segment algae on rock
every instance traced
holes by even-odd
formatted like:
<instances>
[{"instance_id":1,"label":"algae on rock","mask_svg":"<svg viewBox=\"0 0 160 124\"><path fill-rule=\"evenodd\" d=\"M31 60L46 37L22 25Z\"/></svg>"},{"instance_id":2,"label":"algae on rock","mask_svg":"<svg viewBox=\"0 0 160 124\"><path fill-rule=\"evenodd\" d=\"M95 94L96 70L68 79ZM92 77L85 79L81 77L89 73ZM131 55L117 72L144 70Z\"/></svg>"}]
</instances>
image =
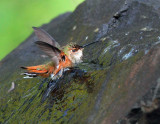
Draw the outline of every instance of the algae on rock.
<instances>
[{"instance_id":1,"label":"algae on rock","mask_svg":"<svg viewBox=\"0 0 160 124\"><path fill-rule=\"evenodd\" d=\"M41 64L49 60L49 57L44 57L42 52L34 45L34 33L25 41L5 58L1 61L0 68L0 107L0 123L84 123L105 123L112 124L119 123L118 119L123 118L133 107L136 103L140 101L151 88L151 87L156 85L159 78L160 47L159 43L160 31L160 19L159 10L160 4L155 4L155 1L147 0L149 1L142 0L138 1L134 0L127 1L123 0L86 0L72 13L68 13L56 18L51 23L41 26L54 37L62 46L70 42L75 42L80 45L98 40L102 41L85 49L84 54L83 63L77 66L80 68L66 73L63 78L57 81L57 89L51 89L52 82L48 79L34 78L36 79L24 79L20 76L21 70L18 68L23 65L34 65ZM7 92L13 81L15 84L15 89L9 93Z\"/></svg>"}]
</instances>

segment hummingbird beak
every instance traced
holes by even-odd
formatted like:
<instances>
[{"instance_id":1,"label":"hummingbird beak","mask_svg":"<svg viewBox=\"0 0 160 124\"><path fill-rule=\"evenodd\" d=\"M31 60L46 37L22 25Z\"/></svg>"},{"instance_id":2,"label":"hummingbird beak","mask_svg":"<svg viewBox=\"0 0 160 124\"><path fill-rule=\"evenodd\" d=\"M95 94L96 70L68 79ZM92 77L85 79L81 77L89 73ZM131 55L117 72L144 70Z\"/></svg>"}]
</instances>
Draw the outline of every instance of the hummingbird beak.
<instances>
[{"instance_id":1,"label":"hummingbird beak","mask_svg":"<svg viewBox=\"0 0 160 124\"><path fill-rule=\"evenodd\" d=\"M86 44L82 46L81 47L80 45L81 49L85 47L89 46L95 43L100 42L98 41L100 40L96 41Z\"/></svg>"}]
</instances>

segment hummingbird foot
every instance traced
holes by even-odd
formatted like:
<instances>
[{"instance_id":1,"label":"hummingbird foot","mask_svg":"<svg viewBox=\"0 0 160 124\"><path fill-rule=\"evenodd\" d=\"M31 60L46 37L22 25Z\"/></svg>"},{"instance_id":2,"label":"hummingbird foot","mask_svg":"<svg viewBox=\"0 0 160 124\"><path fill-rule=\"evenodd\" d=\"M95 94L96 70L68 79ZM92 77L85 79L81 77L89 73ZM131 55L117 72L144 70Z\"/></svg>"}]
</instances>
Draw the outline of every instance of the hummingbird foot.
<instances>
[{"instance_id":1,"label":"hummingbird foot","mask_svg":"<svg viewBox=\"0 0 160 124\"><path fill-rule=\"evenodd\" d=\"M67 68L63 68L65 69L61 69L56 75L52 74L50 76L52 80L56 80L63 76L63 73L71 69Z\"/></svg>"},{"instance_id":2,"label":"hummingbird foot","mask_svg":"<svg viewBox=\"0 0 160 124\"><path fill-rule=\"evenodd\" d=\"M63 69L62 69L55 75L56 74L51 74L50 76L52 80L56 80L60 78L61 77L63 73Z\"/></svg>"}]
</instances>

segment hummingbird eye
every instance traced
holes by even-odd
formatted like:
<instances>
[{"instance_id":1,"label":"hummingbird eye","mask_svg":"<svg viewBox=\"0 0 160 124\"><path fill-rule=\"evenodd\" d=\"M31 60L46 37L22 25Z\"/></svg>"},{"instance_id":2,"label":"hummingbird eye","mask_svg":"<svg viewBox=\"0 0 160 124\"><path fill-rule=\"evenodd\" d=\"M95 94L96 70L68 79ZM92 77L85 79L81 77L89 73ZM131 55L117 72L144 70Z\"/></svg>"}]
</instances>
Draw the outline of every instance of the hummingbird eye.
<instances>
[{"instance_id":1,"label":"hummingbird eye","mask_svg":"<svg viewBox=\"0 0 160 124\"><path fill-rule=\"evenodd\" d=\"M72 52L76 52L75 48L73 51L72 49Z\"/></svg>"}]
</instances>

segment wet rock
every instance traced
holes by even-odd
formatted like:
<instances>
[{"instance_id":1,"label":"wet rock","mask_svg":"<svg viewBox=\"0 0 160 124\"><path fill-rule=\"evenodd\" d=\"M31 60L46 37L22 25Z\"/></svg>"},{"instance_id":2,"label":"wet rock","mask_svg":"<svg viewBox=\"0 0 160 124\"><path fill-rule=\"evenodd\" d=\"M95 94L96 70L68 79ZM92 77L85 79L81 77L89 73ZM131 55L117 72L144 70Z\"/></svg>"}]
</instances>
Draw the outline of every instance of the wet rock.
<instances>
[{"instance_id":1,"label":"wet rock","mask_svg":"<svg viewBox=\"0 0 160 124\"><path fill-rule=\"evenodd\" d=\"M102 123L113 124L117 123L124 124L145 124L159 123L159 98L160 50L160 0L153 0L86 0L72 13L65 14L55 19L50 23L43 26L43 28L51 34L62 46L71 42L75 42L80 45L98 40L102 40L84 50L83 64L78 65L78 69L73 70L73 72L66 73L63 78L58 80L54 83L47 79L38 78L30 79L22 79L20 67L41 64L49 61L49 58L44 55L33 43L35 36L33 34L17 48L1 61L0 66L0 98L1 102L0 115L0 123L84 123ZM12 92L7 92L10 87L11 82L14 82L16 86Z\"/></svg>"}]
</instances>

